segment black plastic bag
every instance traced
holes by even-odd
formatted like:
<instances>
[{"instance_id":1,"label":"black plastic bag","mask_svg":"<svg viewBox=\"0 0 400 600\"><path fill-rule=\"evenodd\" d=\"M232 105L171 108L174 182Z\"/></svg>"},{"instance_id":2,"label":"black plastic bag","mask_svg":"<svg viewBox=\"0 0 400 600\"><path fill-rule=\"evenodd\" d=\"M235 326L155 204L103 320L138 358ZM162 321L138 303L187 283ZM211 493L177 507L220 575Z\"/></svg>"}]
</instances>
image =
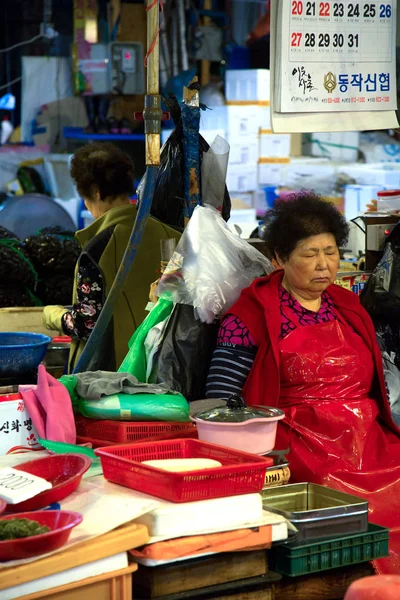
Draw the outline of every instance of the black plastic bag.
<instances>
[{"instance_id":1,"label":"black plastic bag","mask_svg":"<svg viewBox=\"0 0 400 600\"><path fill-rule=\"evenodd\" d=\"M184 211L186 206L184 196L184 162L183 139L183 129L180 114L180 106L174 97L169 99L168 106L176 127L164 145L161 153L160 162L152 204L151 211L152 216L171 227L180 229L184 229ZM231 208L231 201L226 185L222 208L222 215L225 221L229 221ZM207 152L210 146L200 134L199 138L200 172L201 168L203 153ZM137 190L139 203L141 198L141 192L144 188L145 175Z\"/></svg>"},{"instance_id":2,"label":"black plastic bag","mask_svg":"<svg viewBox=\"0 0 400 600\"><path fill-rule=\"evenodd\" d=\"M369 314L375 323L386 324L391 323L399 329L400 317L400 224L398 224L387 238L384 250L383 256L374 270L360 298L362 304Z\"/></svg>"},{"instance_id":3,"label":"black plastic bag","mask_svg":"<svg viewBox=\"0 0 400 600\"><path fill-rule=\"evenodd\" d=\"M160 347L154 361L154 368L152 376L152 380L157 383L164 383L172 390L179 392L189 401L205 398L206 382L213 352L216 346L218 330L219 326L217 322L210 324L205 324L195 318L193 306L177 304L174 308L170 318Z\"/></svg>"}]
</instances>

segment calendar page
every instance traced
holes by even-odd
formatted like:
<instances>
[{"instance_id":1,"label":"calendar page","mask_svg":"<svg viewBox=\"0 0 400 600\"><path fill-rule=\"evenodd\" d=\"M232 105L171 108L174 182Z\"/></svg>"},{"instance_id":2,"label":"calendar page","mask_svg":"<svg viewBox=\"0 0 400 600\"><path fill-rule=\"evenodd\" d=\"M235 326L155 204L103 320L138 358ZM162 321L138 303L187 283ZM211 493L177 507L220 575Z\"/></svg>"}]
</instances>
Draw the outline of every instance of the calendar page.
<instances>
[{"instance_id":1,"label":"calendar page","mask_svg":"<svg viewBox=\"0 0 400 600\"><path fill-rule=\"evenodd\" d=\"M277 111L288 113L362 111L382 111L395 110L397 106L396 79L396 0L374 1L336 1L280 0L279 5L276 55L278 68L275 76L277 85Z\"/></svg>"}]
</instances>

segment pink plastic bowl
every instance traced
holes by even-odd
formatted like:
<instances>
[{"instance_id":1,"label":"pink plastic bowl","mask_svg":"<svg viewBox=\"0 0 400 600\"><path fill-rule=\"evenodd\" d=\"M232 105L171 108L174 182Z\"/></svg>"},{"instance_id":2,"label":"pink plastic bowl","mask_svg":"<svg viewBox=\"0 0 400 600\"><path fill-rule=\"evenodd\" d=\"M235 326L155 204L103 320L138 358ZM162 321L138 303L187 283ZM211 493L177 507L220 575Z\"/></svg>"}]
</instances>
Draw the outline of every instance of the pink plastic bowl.
<instances>
[{"instance_id":1,"label":"pink plastic bowl","mask_svg":"<svg viewBox=\"0 0 400 600\"><path fill-rule=\"evenodd\" d=\"M74 492L78 487L84 474L91 465L91 459L87 456L75 454L63 454L50 456L27 462L14 467L14 468L40 477L52 483L53 487L43 492L32 498L14 505L10 504L7 505L7 511L12 513L37 510L43 508L60 501Z\"/></svg>"},{"instance_id":2,"label":"pink plastic bowl","mask_svg":"<svg viewBox=\"0 0 400 600\"><path fill-rule=\"evenodd\" d=\"M63 546L68 540L71 533L72 529L81 523L83 519L81 514L70 511L38 511L0 517L0 520L8 520L16 518L24 518L36 521L42 525L46 525L50 528L49 532L30 537L11 540L0 541L0 561L4 561L29 558L33 557L53 551Z\"/></svg>"},{"instance_id":3,"label":"pink plastic bowl","mask_svg":"<svg viewBox=\"0 0 400 600\"><path fill-rule=\"evenodd\" d=\"M200 440L236 449L245 452L262 455L267 454L274 449L278 422L286 416L282 411L278 411L275 416L260 418L256 418L239 423L219 422L213 422L199 419L196 417L189 417L197 424L198 436Z\"/></svg>"}]
</instances>

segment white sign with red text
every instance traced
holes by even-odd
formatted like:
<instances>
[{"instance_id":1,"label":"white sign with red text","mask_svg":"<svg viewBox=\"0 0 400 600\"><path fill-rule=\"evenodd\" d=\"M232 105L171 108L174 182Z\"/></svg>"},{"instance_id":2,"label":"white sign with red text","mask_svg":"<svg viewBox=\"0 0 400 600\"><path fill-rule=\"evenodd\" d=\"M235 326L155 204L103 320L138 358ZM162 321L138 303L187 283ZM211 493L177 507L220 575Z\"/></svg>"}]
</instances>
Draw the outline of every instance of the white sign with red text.
<instances>
[{"instance_id":1,"label":"white sign with red text","mask_svg":"<svg viewBox=\"0 0 400 600\"><path fill-rule=\"evenodd\" d=\"M276 43L275 83L277 92L275 110L282 113L388 111L397 109L396 64L396 0L355 1L285 0L278 3L278 11Z\"/></svg>"},{"instance_id":2,"label":"white sign with red text","mask_svg":"<svg viewBox=\"0 0 400 600\"><path fill-rule=\"evenodd\" d=\"M28 414L24 403L22 399L15 399L17 400L0 401L0 455L10 454L16 452L24 452L42 449L37 440L38 435Z\"/></svg>"}]
</instances>

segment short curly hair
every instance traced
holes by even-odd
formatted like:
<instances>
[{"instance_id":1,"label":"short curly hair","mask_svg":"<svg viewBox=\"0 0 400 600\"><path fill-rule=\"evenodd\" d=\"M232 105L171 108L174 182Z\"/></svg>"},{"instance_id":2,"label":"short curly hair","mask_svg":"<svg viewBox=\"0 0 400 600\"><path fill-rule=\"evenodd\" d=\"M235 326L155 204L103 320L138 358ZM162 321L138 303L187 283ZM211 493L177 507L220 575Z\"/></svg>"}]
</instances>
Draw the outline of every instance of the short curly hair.
<instances>
[{"instance_id":1,"label":"short curly hair","mask_svg":"<svg viewBox=\"0 0 400 600\"><path fill-rule=\"evenodd\" d=\"M277 201L274 207L267 213L263 229L263 238L271 255L286 261L300 241L312 236L327 233L333 234L338 247L342 247L347 243L349 234L349 227L345 219L333 204L322 199L312 192L306 191L293 195L284 200Z\"/></svg>"},{"instance_id":2,"label":"short curly hair","mask_svg":"<svg viewBox=\"0 0 400 600\"><path fill-rule=\"evenodd\" d=\"M113 144L105 142L106 143L92 143L84 146L76 151L71 161L70 169L70 173L76 185L79 194L84 198L91 198L93 194L94 185L98 188L101 200L108 198L115 198L125 194L131 196L134 192L134 165L129 155L122 151Z\"/></svg>"}]
</instances>

